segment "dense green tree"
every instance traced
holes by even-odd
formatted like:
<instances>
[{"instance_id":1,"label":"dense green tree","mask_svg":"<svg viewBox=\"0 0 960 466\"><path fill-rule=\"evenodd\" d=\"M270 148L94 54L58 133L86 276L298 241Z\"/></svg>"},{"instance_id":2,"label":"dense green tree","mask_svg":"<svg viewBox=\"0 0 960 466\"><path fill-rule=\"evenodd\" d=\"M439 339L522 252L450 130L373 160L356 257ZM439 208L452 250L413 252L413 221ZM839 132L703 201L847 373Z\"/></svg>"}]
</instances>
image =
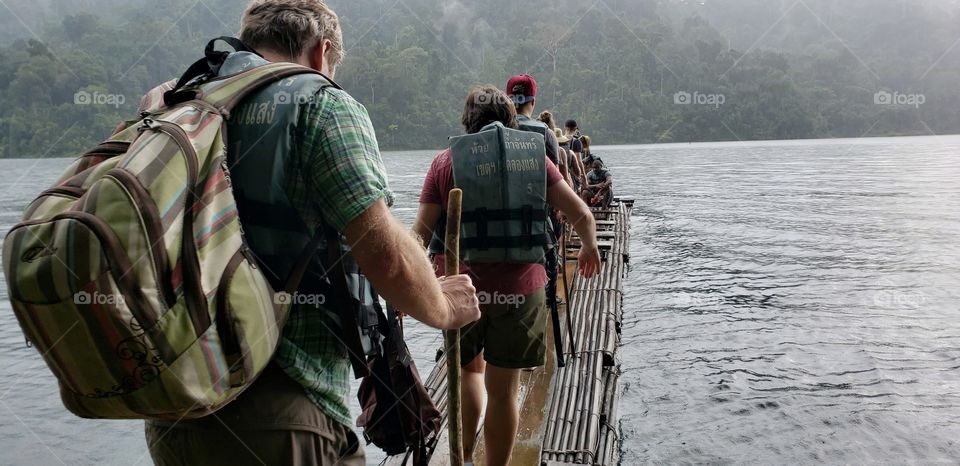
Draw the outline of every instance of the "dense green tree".
<instances>
[{"instance_id":1,"label":"dense green tree","mask_svg":"<svg viewBox=\"0 0 960 466\"><path fill-rule=\"evenodd\" d=\"M960 93L955 89L960 76L960 2L953 0L611 0L597 2L488 0L480 3L463 0L328 0L341 16L348 54L336 79L370 110L382 148L438 148L459 131L459 115L469 86L488 83L503 86L509 74L532 73L539 82L538 110L551 109L562 119L576 118L598 144L960 133ZM174 78L197 58L208 38L235 33L245 2L233 0L169 0L161 10L146 0L37 0L4 3L0 12L0 46L0 157L64 156L79 153L107 135L117 122L134 117L138 97L155 84ZM922 105L876 103L880 91L902 102L922 98Z\"/></svg>"}]
</instances>

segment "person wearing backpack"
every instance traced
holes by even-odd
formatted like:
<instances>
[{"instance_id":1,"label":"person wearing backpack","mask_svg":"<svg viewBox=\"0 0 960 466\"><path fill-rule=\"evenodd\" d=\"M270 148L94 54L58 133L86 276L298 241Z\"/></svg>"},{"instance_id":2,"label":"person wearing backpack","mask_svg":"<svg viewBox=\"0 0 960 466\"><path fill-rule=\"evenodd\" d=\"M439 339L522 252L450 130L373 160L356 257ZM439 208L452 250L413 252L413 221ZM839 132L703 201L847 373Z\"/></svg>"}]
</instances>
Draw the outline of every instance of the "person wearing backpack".
<instances>
[{"instance_id":1,"label":"person wearing backpack","mask_svg":"<svg viewBox=\"0 0 960 466\"><path fill-rule=\"evenodd\" d=\"M433 278L432 268L387 209L392 200L372 124L365 109L332 81L344 51L338 16L320 0L255 0L245 9L239 40L260 54L240 52L230 55L219 72L224 75L269 62L290 61L318 70L322 75L299 75L268 86L239 105L229 129L228 157L239 210L252 250L269 270L281 278L297 259L298 245L311 235L311 225L322 224L345 237L345 249L332 254L336 261L354 262L365 274L352 276L350 288L367 288L362 293L375 296L372 289L411 316L437 328L458 328L479 316L473 287L465 275L442 283ZM339 337L338 318L331 308L345 303L294 304L272 366L252 388L217 416L176 424L149 422L147 429L151 453L160 465L173 458L191 458L184 463L211 464L209 454L223 455L228 450L272 464L362 464L362 448L352 430L348 402L350 365L347 352L356 350ZM323 282L325 253L318 253L301 289L321 292L320 296L334 302L321 285L312 290L310 285ZM259 118L263 107L275 112L272 120Z\"/></svg>"},{"instance_id":2,"label":"person wearing backpack","mask_svg":"<svg viewBox=\"0 0 960 466\"><path fill-rule=\"evenodd\" d=\"M434 256L438 273L443 273L445 214L448 192L455 186L463 190L463 207L460 246L461 270L472 275L480 297L482 318L461 329L461 380L464 459L470 463L486 395L484 423L485 459L489 465L506 465L510 459L517 430L519 410L517 404L520 369L544 365L547 310L544 287L548 281L544 267L546 250L553 245L545 211L552 206L568 217L584 243L578 259L580 272L586 277L594 276L601 267L593 217L585 205L562 179L557 168L545 155L546 149L542 138L530 132L517 130L516 109L501 90L489 85L472 89L467 97L461 119L466 135L451 138L451 147L435 157L425 178L413 231Z\"/></svg>"},{"instance_id":3,"label":"person wearing backpack","mask_svg":"<svg viewBox=\"0 0 960 466\"><path fill-rule=\"evenodd\" d=\"M581 139L582 135L578 126L578 123L574 120L571 119L566 121L564 127L566 136L570 138L569 147L576 155L578 159L582 157L583 147Z\"/></svg>"},{"instance_id":4,"label":"person wearing backpack","mask_svg":"<svg viewBox=\"0 0 960 466\"><path fill-rule=\"evenodd\" d=\"M582 145L583 149L582 153L583 157L581 161L584 166L592 168L594 161L599 160L603 163L602 159L598 156L592 153L591 147L592 139L590 136L584 135L580 138Z\"/></svg>"},{"instance_id":5,"label":"person wearing backpack","mask_svg":"<svg viewBox=\"0 0 960 466\"><path fill-rule=\"evenodd\" d=\"M142 98L139 119L123 123L108 140L75 160L55 186L42 192L4 240L3 261L11 305L26 336L56 376L65 407L86 418L145 419L147 444L156 465L325 464L364 464L364 456L349 413L350 369L366 371L365 359L382 340L377 323L377 293L414 318L439 329L459 328L480 318L478 299L470 278L464 275L438 280L421 248L387 210L392 198L368 111L332 81L344 50L337 15L320 0L254 0L244 11L240 39L225 37L209 42L205 54L179 80L161 84ZM234 52L216 50L219 40L233 46Z\"/></svg>"}]
</instances>

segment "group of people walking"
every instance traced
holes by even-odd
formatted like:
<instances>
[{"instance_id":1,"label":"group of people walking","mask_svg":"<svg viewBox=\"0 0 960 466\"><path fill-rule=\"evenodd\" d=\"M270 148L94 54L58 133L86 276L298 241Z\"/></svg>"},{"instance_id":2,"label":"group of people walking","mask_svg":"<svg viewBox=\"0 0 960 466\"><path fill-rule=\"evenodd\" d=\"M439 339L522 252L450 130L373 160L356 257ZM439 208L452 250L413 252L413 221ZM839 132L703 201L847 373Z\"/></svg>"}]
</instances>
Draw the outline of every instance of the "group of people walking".
<instances>
[{"instance_id":1,"label":"group of people walking","mask_svg":"<svg viewBox=\"0 0 960 466\"><path fill-rule=\"evenodd\" d=\"M121 124L103 151L87 153L27 213L39 219L16 229L22 240L6 242L25 250L3 256L14 305L30 341L42 343L62 322L41 329L46 320L71 319L89 337L65 339L64 347L43 352L52 365L59 354L78 362L55 371L69 409L86 417L146 419L147 444L156 465L364 464L363 446L352 428L349 402L352 361L374 353L383 336L369 329L376 327L381 297L400 313L438 329L460 329L464 458L471 463L482 415L486 464L509 463L518 426L518 391L520 370L543 365L546 357L546 318L556 310L557 243L566 226L572 226L581 239L577 268L585 278L598 273L601 261L590 206L608 206L612 198L612 179L603 162L590 151L590 139L569 119L561 129L549 111L535 115L537 83L531 75L509 77L505 89L478 85L467 93L461 119L464 134L451 138L450 147L436 156L425 176L418 213L410 230L389 211L394 199L368 111L333 80L345 50L338 15L323 0L252 0L244 11L239 38L222 38L236 49L221 53L211 40L204 58L193 64L181 79L162 84L142 98L139 123ZM82 283L84 292L110 289L113 278L127 293L136 298L112 306L91 305L89 301L59 301L41 317L22 284L46 283L46 278L70 275L76 278L49 288L58 290L83 280L74 271L89 265L95 278ZM464 190L460 240L461 274L445 278L444 216L454 186ZM92 239L104 242L112 279L86 253L66 272L56 251L92 251L72 246ZM126 255L146 241L131 240L143 230L151 243L141 265L122 270ZM263 289L292 292L270 304L259 294ZM31 245L38 234L65 246ZM279 69L283 77L269 74L243 81L258 70ZM99 189L93 180L110 178L114 191ZM136 207L127 209L113 199L134 199ZM262 338L273 338L277 343L264 354ZM208 404L183 406L176 403L195 398ZM127 197L99 195L116 191L118 184Z\"/></svg>"},{"instance_id":2,"label":"group of people walking","mask_svg":"<svg viewBox=\"0 0 960 466\"><path fill-rule=\"evenodd\" d=\"M370 295L379 294L409 316L439 328L461 329L463 445L465 458L470 463L482 415L487 465L508 464L518 424L519 370L545 364L547 314L556 301L557 239L565 222L582 237L578 268L585 277L598 273L600 262L590 205L607 205L612 197L611 180L573 119L558 129L549 111L535 116L536 80L527 74L510 78L505 91L487 85L471 89L467 96L460 121L467 136L495 130L533 132L543 135L543 145L518 157L540 158L528 166L543 178L530 199L494 199L501 186L509 186L518 172L504 169L464 190L464 230L485 229L489 234L461 243L461 275L453 278L426 278L443 275L444 251L442 228L450 188L470 184L472 156L449 148L436 156L425 176L412 243L388 210L393 200L373 127L364 107L337 86L322 86L319 78L303 75L292 79L316 97L292 111L299 113L293 128L231 122L229 160L242 221L258 224L247 231L252 250L272 269L287 270L314 222L322 221L343 235ZM272 463L361 464L364 450L348 425L349 365L336 323L322 308L294 306L273 364L253 387L219 412L218 420L203 419L176 423L147 422L148 444L157 464L226 464L250 454ZM239 39L256 53L233 52L220 72L224 74L273 61L291 61L318 70L332 82L344 50L337 15L320 0L253 0L244 15ZM280 243L279 225L270 223L279 208L301 218L293 223L302 240ZM509 235L497 222L510 223L530 206L535 214ZM283 90L283 80L259 92L263 95ZM486 223L469 224L479 210L485 212ZM322 281L322 267L317 266L312 277ZM476 295L496 297L481 303ZM425 247L434 260L427 265ZM254 147L244 142L260 140Z\"/></svg>"},{"instance_id":3,"label":"group of people walking","mask_svg":"<svg viewBox=\"0 0 960 466\"><path fill-rule=\"evenodd\" d=\"M548 129L553 132L558 145L560 154L566 154L566 157L560 157L557 162L561 165L561 169L567 181L590 207L608 207L613 198L612 176L606 168L602 160L591 151L592 137L582 134L576 120L566 120L563 130L556 126L555 116L549 111L543 111L538 115L538 120L547 125Z\"/></svg>"}]
</instances>

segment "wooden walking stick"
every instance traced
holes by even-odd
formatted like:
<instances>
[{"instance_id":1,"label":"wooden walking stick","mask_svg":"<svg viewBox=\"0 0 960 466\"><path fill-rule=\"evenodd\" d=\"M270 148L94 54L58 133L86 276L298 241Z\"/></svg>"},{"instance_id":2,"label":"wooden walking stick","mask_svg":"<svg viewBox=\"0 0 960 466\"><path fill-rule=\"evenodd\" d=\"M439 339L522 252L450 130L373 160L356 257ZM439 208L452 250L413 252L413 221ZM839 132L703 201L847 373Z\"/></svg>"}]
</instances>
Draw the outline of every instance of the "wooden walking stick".
<instances>
[{"instance_id":1,"label":"wooden walking stick","mask_svg":"<svg viewBox=\"0 0 960 466\"><path fill-rule=\"evenodd\" d=\"M573 308L572 303L571 290L568 281L566 262L567 248L567 225L565 222L560 239L561 243L561 254L560 263L564 293L566 302L566 317L568 332L568 338L570 341L570 348L571 354L576 354L576 344L574 340L574 333L571 314Z\"/></svg>"},{"instance_id":2,"label":"wooden walking stick","mask_svg":"<svg viewBox=\"0 0 960 466\"><path fill-rule=\"evenodd\" d=\"M446 353L447 375L448 379L447 388L448 392L447 396L449 451L451 466L463 466L463 446L462 435L460 357L459 329L444 331ZM454 188L449 192L445 236L445 274L448 278L459 274L459 244L462 198L462 189Z\"/></svg>"}]
</instances>

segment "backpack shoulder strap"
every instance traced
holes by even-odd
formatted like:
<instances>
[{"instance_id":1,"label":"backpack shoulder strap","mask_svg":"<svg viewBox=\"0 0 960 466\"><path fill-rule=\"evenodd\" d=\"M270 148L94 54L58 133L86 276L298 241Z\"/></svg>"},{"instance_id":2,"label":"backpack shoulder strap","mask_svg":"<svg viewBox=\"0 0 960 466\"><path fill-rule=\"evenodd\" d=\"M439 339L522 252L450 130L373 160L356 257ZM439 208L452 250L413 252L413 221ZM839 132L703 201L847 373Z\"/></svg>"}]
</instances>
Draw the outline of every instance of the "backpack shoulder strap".
<instances>
[{"instance_id":1,"label":"backpack shoulder strap","mask_svg":"<svg viewBox=\"0 0 960 466\"><path fill-rule=\"evenodd\" d=\"M330 228L323 225L318 227L318 235L327 237L327 255L324 265L328 274L332 273L330 280L332 285L338 316L341 322L342 335L356 379L370 375L370 370L367 364L359 331L356 310L346 304L351 302L348 286L346 282L347 273L340 256L342 249L338 232Z\"/></svg>"},{"instance_id":2,"label":"backpack shoulder strap","mask_svg":"<svg viewBox=\"0 0 960 466\"><path fill-rule=\"evenodd\" d=\"M219 110L228 117L230 111L248 95L272 83L291 76L303 74L314 74L321 78L322 87L334 87L340 89L337 85L317 71L297 64L278 62L259 66L243 72L228 76L215 78L197 87L195 98L203 100Z\"/></svg>"},{"instance_id":3,"label":"backpack shoulder strap","mask_svg":"<svg viewBox=\"0 0 960 466\"><path fill-rule=\"evenodd\" d=\"M217 109L228 119L230 111L248 95L262 87L290 76L301 74L314 74L322 77L323 87L341 88L330 79L313 69L292 63L270 63L228 76L219 76L220 69L231 52L214 50L216 42L223 41L237 51L258 53L235 38L224 36L211 40L206 46L205 57L192 64L180 79L169 89L163 92L163 103L168 106L196 99L202 99Z\"/></svg>"},{"instance_id":4,"label":"backpack shoulder strap","mask_svg":"<svg viewBox=\"0 0 960 466\"><path fill-rule=\"evenodd\" d=\"M313 256L319 248L324 236L322 228L319 228L304 248L301 254L301 259L296 263L289 276L284 286L284 291L291 295L297 291L305 275Z\"/></svg>"},{"instance_id":5,"label":"backpack shoulder strap","mask_svg":"<svg viewBox=\"0 0 960 466\"><path fill-rule=\"evenodd\" d=\"M175 83L172 87L163 93L162 101L164 106L172 106L195 98L195 92L184 91L192 86L206 81L217 76L229 53L225 51L215 51L217 41L222 41L228 44L236 51L245 51L259 55L256 51L248 47L238 39L227 36L220 36L209 41L205 48L204 57L193 63Z\"/></svg>"},{"instance_id":6,"label":"backpack shoulder strap","mask_svg":"<svg viewBox=\"0 0 960 466\"><path fill-rule=\"evenodd\" d=\"M350 291L346 281L347 273L340 255L342 249L339 234L333 229L322 224L317 226L316 232L303 250L301 258L291 272L285 284L283 291L289 294L295 293L298 289L315 254L318 250L322 242L326 239L326 257L321 259L325 272L329 276L337 315L340 320L343 331L341 336L347 348L350 361L356 378L360 378L369 375L363 344L358 330L359 326L355 308L351 307ZM377 313L381 326L386 323L381 311Z\"/></svg>"}]
</instances>

